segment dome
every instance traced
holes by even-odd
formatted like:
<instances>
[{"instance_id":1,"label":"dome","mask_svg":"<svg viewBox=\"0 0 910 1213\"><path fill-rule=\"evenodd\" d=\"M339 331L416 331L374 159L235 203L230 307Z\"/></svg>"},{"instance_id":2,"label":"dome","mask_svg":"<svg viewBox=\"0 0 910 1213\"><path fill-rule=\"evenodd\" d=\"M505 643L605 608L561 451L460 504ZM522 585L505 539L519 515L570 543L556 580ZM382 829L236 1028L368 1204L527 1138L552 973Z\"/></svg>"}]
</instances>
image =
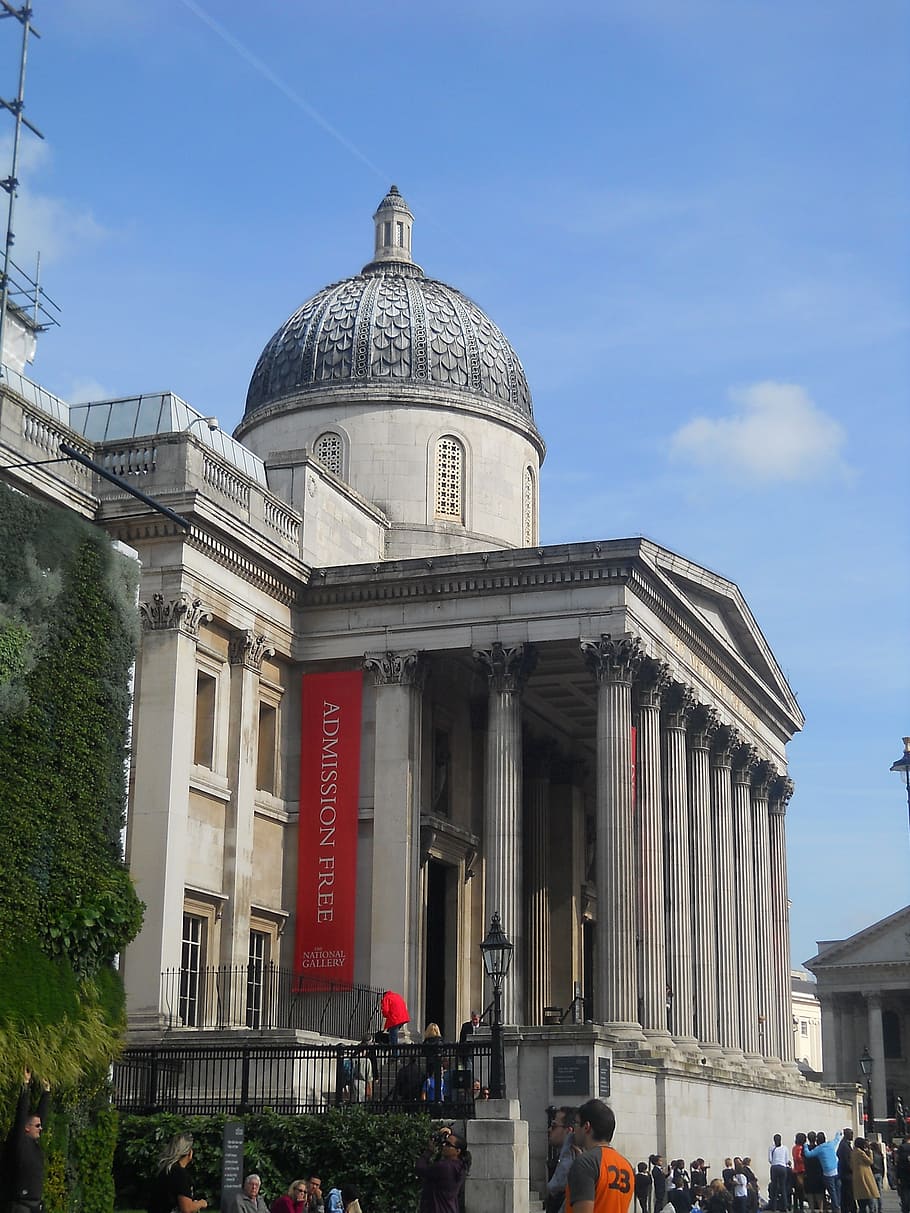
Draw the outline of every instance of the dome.
<instances>
[{"instance_id":1,"label":"dome","mask_svg":"<svg viewBox=\"0 0 910 1213\"><path fill-rule=\"evenodd\" d=\"M413 216L394 184L374 214L375 232L374 259L357 275L326 286L303 304L274 335L261 354L249 385L244 418L289 396L302 405L301 395L317 390L324 402L326 389L335 386L347 396L357 389L408 386L432 395L434 387L510 410L533 422L531 396L521 362L500 329L471 299L444 283L427 277L410 255Z\"/></svg>"}]
</instances>

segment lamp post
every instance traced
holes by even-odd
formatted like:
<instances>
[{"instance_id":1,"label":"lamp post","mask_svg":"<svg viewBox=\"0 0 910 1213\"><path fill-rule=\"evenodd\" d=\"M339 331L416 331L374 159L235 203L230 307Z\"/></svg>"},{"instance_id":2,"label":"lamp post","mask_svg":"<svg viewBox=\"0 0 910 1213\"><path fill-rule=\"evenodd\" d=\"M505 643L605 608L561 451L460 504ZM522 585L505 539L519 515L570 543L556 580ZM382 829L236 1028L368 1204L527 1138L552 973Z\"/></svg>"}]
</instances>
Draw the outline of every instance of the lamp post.
<instances>
[{"instance_id":1,"label":"lamp post","mask_svg":"<svg viewBox=\"0 0 910 1213\"><path fill-rule=\"evenodd\" d=\"M910 820L910 737L903 737L904 752L901 757L891 765L890 770L903 776L906 788L908 808L908 820Z\"/></svg>"},{"instance_id":2,"label":"lamp post","mask_svg":"<svg viewBox=\"0 0 910 1213\"><path fill-rule=\"evenodd\" d=\"M487 935L480 945L485 970L493 985L492 1055L491 1061L490 1094L491 1099L505 1099L505 1070L501 1004L502 986L511 964L513 945L503 930L498 910L493 914Z\"/></svg>"},{"instance_id":3,"label":"lamp post","mask_svg":"<svg viewBox=\"0 0 910 1213\"><path fill-rule=\"evenodd\" d=\"M874 1060L866 1046L862 1055L859 1060L860 1070L866 1081L866 1110L867 1132L872 1133L874 1129L874 1116L871 1085L871 1077L874 1064Z\"/></svg>"}]
</instances>

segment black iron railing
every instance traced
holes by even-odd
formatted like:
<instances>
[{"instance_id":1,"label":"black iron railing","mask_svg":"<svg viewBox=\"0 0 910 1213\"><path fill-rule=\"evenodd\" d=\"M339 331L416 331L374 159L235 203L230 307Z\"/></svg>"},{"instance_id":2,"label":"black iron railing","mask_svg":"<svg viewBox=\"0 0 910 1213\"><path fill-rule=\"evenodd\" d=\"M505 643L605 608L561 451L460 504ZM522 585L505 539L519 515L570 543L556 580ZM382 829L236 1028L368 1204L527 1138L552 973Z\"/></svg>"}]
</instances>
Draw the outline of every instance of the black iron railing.
<instances>
[{"instance_id":1,"label":"black iron railing","mask_svg":"<svg viewBox=\"0 0 910 1213\"><path fill-rule=\"evenodd\" d=\"M473 1117L475 1101L489 1094L492 1044L476 1038L465 1044L444 1043L430 1050L424 1045L371 1045L364 1051L355 1046L246 1044L221 1046L184 1044L127 1049L114 1068L114 1103L121 1112L143 1114L166 1112L188 1115L222 1113L240 1114L268 1109L284 1113L320 1112L332 1106L363 1105L377 1112L429 1112L432 1116Z\"/></svg>"},{"instance_id":2,"label":"black iron railing","mask_svg":"<svg viewBox=\"0 0 910 1213\"><path fill-rule=\"evenodd\" d=\"M169 969L162 973L162 1006L167 1026L202 1029L248 1028L253 1030L296 1029L353 1040L360 1039L381 1025L379 1006L383 992L361 984L345 987L300 976L271 964Z\"/></svg>"}]
</instances>

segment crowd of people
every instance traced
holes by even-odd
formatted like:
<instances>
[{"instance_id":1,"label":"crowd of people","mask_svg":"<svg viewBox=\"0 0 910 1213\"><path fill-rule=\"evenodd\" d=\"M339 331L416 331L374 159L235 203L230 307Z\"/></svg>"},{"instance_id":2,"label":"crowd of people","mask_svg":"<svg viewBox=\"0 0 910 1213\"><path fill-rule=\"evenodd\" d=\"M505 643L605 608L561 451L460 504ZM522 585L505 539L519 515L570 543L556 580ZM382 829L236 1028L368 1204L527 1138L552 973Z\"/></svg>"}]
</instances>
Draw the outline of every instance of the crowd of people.
<instances>
[{"instance_id":1,"label":"crowd of people","mask_svg":"<svg viewBox=\"0 0 910 1213\"><path fill-rule=\"evenodd\" d=\"M305 1177L292 1181L285 1191L268 1203L262 1191L261 1177L255 1173L248 1174L244 1179L242 1188L232 1196L225 1206L225 1213L362 1213L357 1189L352 1185L330 1188L324 1194L321 1176L312 1172ZM147 1213L198 1213L209 1206L205 1197L195 1198L191 1168L194 1145L192 1137L184 1134L173 1138L160 1156Z\"/></svg>"},{"instance_id":2,"label":"crowd of people","mask_svg":"<svg viewBox=\"0 0 910 1213\"><path fill-rule=\"evenodd\" d=\"M894 1148L878 1140L868 1141L847 1128L829 1140L824 1132L797 1132L792 1147L784 1144L780 1134L775 1134L767 1152L770 1181L763 1192L749 1156L725 1157L719 1175L711 1176L712 1167L701 1157L692 1160L687 1167L683 1159L666 1160L656 1153L638 1164L631 1179L636 1213L660 1213L669 1207L673 1213L690 1213L694 1209L709 1213L756 1213L760 1208L782 1213L882 1213L882 1194L886 1184L899 1195L902 1213L910 1213L910 1136ZM581 1150L577 1135L577 1109L567 1106L552 1109L549 1133L552 1167L547 1189L547 1213L558 1213L565 1208L568 1175Z\"/></svg>"}]
</instances>

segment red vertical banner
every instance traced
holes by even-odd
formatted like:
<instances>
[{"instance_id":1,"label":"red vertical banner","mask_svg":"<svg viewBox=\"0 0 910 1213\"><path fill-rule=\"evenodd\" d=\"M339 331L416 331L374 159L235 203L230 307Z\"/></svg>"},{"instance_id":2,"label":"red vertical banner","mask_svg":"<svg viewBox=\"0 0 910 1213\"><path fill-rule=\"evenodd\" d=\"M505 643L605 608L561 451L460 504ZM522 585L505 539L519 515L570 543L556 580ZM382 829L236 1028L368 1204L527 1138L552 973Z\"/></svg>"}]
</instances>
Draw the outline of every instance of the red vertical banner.
<instances>
[{"instance_id":1,"label":"red vertical banner","mask_svg":"<svg viewBox=\"0 0 910 1213\"><path fill-rule=\"evenodd\" d=\"M631 748L631 804L633 814L637 812L637 728L632 725L630 738Z\"/></svg>"},{"instance_id":2,"label":"red vertical banner","mask_svg":"<svg viewBox=\"0 0 910 1213\"><path fill-rule=\"evenodd\" d=\"M296 924L294 974L307 979L307 988L353 984L353 975L362 689L362 671L304 674L302 688L302 727L301 740Z\"/></svg>"}]
</instances>

